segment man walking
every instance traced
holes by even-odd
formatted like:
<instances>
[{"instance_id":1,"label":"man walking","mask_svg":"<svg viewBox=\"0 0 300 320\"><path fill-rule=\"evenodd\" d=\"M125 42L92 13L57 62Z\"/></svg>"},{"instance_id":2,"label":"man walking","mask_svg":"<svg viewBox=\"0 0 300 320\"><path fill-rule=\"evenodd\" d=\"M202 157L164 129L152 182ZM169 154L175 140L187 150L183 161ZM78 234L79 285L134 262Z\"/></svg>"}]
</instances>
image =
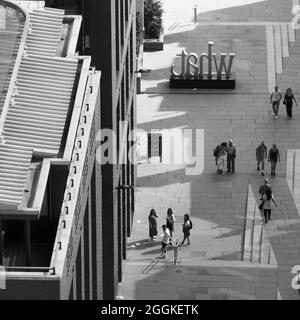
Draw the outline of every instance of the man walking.
<instances>
[{"instance_id":1,"label":"man walking","mask_svg":"<svg viewBox=\"0 0 300 320\"><path fill-rule=\"evenodd\" d=\"M275 177L276 175L275 170L276 172L276 166L277 162L280 162L280 156L279 151L275 143L272 147L269 151L268 158L268 162L271 162L271 177Z\"/></svg>"},{"instance_id":2,"label":"man walking","mask_svg":"<svg viewBox=\"0 0 300 320\"><path fill-rule=\"evenodd\" d=\"M233 140L230 140L227 147L227 173L231 173L230 172L234 173L235 171L235 166L236 150L235 146L233 144Z\"/></svg>"},{"instance_id":3,"label":"man walking","mask_svg":"<svg viewBox=\"0 0 300 320\"><path fill-rule=\"evenodd\" d=\"M267 157L267 148L263 141L262 141L260 145L256 148L256 153L257 167L257 171L261 170L260 169L260 163L262 164L261 175L264 176L264 170L265 160Z\"/></svg>"},{"instance_id":4,"label":"man walking","mask_svg":"<svg viewBox=\"0 0 300 320\"><path fill-rule=\"evenodd\" d=\"M260 196L261 194L261 199L259 200L262 200L264 195L265 193L266 195L267 190L271 193L272 193L272 189L268 179L266 177L264 180L264 184L260 186L259 191Z\"/></svg>"},{"instance_id":5,"label":"man walking","mask_svg":"<svg viewBox=\"0 0 300 320\"><path fill-rule=\"evenodd\" d=\"M170 241L173 241L173 239L170 235L170 232L166 225L164 225L162 226L163 234L162 245L161 250L161 254L160 258L165 259L166 257L167 250L166 248Z\"/></svg>"},{"instance_id":6,"label":"man walking","mask_svg":"<svg viewBox=\"0 0 300 320\"><path fill-rule=\"evenodd\" d=\"M272 105L274 116L276 120L278 116L278 111L281 99L282 99L282 93L278 88L278 86L276 86L275 85L274 90L271 94L270 98L270 102Z\"/></svg>"}]
</instances>

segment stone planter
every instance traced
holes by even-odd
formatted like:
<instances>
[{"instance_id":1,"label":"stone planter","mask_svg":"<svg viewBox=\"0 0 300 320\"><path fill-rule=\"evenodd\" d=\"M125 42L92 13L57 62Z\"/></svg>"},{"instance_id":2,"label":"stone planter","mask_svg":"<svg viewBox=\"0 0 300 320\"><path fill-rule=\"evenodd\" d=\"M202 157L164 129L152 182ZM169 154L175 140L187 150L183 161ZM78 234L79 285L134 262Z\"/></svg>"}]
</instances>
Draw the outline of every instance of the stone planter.
<instances>
[{"instance_id":1,"label":"stone planter","mask_svg":"<svg viewBox=\"0 0 300 320\"><path fill-rule=\"evenodd\" d=\"M159 38L160 39L144 39L143 46L144 44L144 50L145 52L154 51L162 51L164 48L164 36L162 33Z\"/></svg>"}]
</instances>

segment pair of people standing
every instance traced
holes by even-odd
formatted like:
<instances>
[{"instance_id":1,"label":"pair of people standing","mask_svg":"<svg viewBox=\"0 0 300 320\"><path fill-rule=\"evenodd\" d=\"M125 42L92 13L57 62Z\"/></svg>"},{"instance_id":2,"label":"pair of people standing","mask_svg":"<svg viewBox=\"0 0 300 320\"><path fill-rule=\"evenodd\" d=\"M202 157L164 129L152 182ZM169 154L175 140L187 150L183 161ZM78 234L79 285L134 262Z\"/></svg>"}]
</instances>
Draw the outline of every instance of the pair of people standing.
<instances>
[{"instance_id":1,"label":"pair of people standing","mask_svg":"<svg viewBox=\"0 0 300 320\"><path fill-rule=\"evenodd\" d=\"M278 118L278 112L280 104L282 97L283 96L281 91L279 90L278 86L275 86L274 90L271 94L270 98L270 102L272 105L275 120L276 119ZM291 88L287 88L286 93L284 95L283 105L284 103L286 106L286 110L288 118L291 119L293 118L292 113L293 101L295 102L296 106L298 105L294 95Z\"/></svg>"},{"instance_id":2,"label":"pair of people standing","mask_svg":"<svg viewBox=\"0 0 300 320\"><path fill-rule=\"evenodd\" d=\"M265 159L267 159L267 148L263 141L262 142L256 149L257 170L258 171L260 171L260 163L261 165L261 175L264 176ZM271 176L276 176L276 172L275 174L277 162L280 162L280 153L275 143L269 151L268 156L268 160L271 164Z\"/></svg>"},{"instance_id":3,"label":"pair of people standing","mask_svg":"<svg viewBox=\"0 0 300 320\"><path fill-rule=\"evenodd\" d=\"M149 227L149 236L151 240L154 240L157 236L158 233L157 228L157 219L158 217L156 213L155 209L151 209L150 213L148 217ZM171 208L170 207L167 211L166 224L166 228L168 228L171 238L175 228L175 216Z\"/></svg>"},{"instance_id":4,"label":"pair of people standing","mask_svg":"<svg viewBox=\"0 0 300 320\"><path fill-rule=\"evenodd\" d=\"M215 148L214 153L217 169L218 172L224 174L225 170L225 159L227 156L227 173L233 173L236 171L235 170L236 148L233 143L233 142L232 138L228 143L224 142L220 145Z\"/></svg>"},{"instance_id":5,"label":"pair of people standing","mask_svg":"<svg viewBox=\"0 0 300 320\"><path fill-rule=\"evenodd\" d=\"M172 235L170 230L173 229L174 232L174 227L171 226L174 225L175 219L175 217L170 218L173 214L171 209L169 207L168 212L167 221L167 225L163 225L162 227L163 233L162 245L161 250L161 257L159 258L166 258L167 248L166 250L167 246L170 242L174 242ZM184 217L183 230L184 238L181 244L184 244L185 240L188 240L188 245L190 245L190 229L192 229L192 222L190 219L188 214L185 214ZM172 220L174 222L171 222L171 218ZM171 229L168 228L169 225Z\"/></svg>"}]
</instances>

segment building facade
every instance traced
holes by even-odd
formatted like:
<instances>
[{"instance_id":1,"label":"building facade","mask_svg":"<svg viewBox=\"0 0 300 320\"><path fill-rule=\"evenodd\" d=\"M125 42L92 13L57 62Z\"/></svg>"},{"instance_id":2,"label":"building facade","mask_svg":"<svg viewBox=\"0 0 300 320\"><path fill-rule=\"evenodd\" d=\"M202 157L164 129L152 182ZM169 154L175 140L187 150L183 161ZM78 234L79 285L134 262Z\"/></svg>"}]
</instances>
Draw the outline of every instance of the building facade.
<instances>
[{"instance_id":1,"label":"building facade","mask_svg":"<svg viewBox=\"0 0 300 320\"><path fill-rule=\"evenodd\" d=\"M29 167L36 166L36 177L32 177L30 195L33 200L27 202L27 207L21 213L31 211L21 223L9 220L20 220L20 208L15 206L14 216L7 217L6 205L1 205L2 234L10 235L11 240L16 236L12 230L25 230L17 247L21 256L25 255L26 259L12 259L13 254L8 249L9 240L1 238L1 252L2 262L5 268L5 290L0 290L0 299L49 299L115 299L118 282L122 281L122 262L126 257L127 237L130 233L134 209L134 190L136 169L134 164L120 160L134 153L130 150L134 142L129 139L131 131L135 128L136 88L135 81L136 47L135 41L136 1L45 1L47 9L30 7L30 13L24 14L25 20L29 18L28 31L24 31L26 48L47 48L54 35L42 26L36 26L39 19L48 19L46 23L55 24L52 14L64 11L61 26L56 28L60 35L54 55L43 57L47 62L58 57L70 63L73 58L79 66L74 74L72 90L60 139L60 149L56 156L36 151L37 164L32 159ZM45 77L46 70L50 79L52 74L48 67L41 68L48 63L38 62L34 76ZM29 36L35 32L46 32L49 37L48 43L38 43L37 35ZM112 129L115 134L115 148L111 151L110 137L106 137L104 129ZM101 154L112 153L116 161L107 163L99 161ZM23 74L18 65L15 73L24 78L31 77L28 70ZM48 250L45 258L37 248L46 243ZM3 1L3 7L13 7L18 11L27 11L18 8L9 1ZM44 85L42 89L38 86L38 93L48 97ZM61 92L68 85L61 82ZM28 202L38 203L40 207L36 208ZM78 55L74 55L78 38ZM70 68L66 67L62 71L67 74ZM101 76L101 91L99 85ZM57 85L53 91L58 90Z\"/></svg>"},{"instance_id":2,"label":"building facade","mask_svg":"<svg viewBox=\"0 0 300 320\"><path fill-rule=\"evenodd\" d=\"M63 8L70 14L77 13L81 14L83 18L81 35L78 47L79 53L91 55L93 65L102 72L101 83L101 129L112 129L116 136L116 150L106 150L110 153L115 152L115 161L123 163L110 163L102 164L102 208L101 213L102 219L103 299L114 299L116 295L117 285L122 279L122 262L126 257L126 240L130 233L134 209L134 190L136 171L135 164L127 163L127 156L132 146L129 135L131 131L135 129L136 89L136 0L72 1L55 0L46 2L47 5ZM105 135L100 139L110 148L112 143L106 140Z\"/></svg>"}]
</instances>

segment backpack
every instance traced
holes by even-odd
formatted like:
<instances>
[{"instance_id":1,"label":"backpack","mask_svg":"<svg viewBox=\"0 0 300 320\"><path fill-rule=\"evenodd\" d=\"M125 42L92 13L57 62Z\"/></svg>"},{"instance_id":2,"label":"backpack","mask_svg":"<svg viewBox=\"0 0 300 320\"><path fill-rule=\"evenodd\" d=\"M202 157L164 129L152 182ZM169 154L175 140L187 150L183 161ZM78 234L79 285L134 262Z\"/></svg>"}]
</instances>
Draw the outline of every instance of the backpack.
<instances>
[{"instance_id":1,"label":"backpack","mask_svg":"<svg viewBox=\"0 0 300 320\"><path fill-rule=\"evenodd\" d=\"M190 229L194 228L193 227L193 224L191 220L189 218L190 225Z\"/></svg>"}]
</instances>

